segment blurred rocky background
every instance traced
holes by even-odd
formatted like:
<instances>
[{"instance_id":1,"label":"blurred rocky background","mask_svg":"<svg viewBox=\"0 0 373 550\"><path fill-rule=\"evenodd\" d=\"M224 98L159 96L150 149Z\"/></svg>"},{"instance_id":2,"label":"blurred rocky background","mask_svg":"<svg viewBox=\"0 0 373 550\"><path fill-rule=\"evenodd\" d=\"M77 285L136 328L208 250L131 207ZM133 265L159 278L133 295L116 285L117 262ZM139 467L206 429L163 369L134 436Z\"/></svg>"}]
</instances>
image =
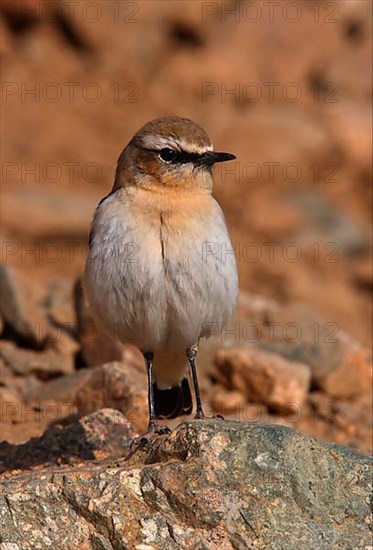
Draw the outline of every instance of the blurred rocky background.
<instances>
[{"instance_id":1,"label":"blurred rocky background","mask_svg":"<svg viewBox=\"0 0 373 550\"><path fill-rule=\"evenodd\" d=\"M203 125L217 148L234 153L238 160L216 169L215 195L225 211L237 256L241 291L237 312L230 326L200 347L199 368L207 411L230 419L286 426L366 454L371 453L371 259L371 3L365 0L273 2L102 1L87 2L2 0L1 41L2 89L2 187L0 300L0 394L1 416L0 470L6 478L22 471L122 455L130 437L146 427L146 373L138 350L110 341L95 325L81 291L80 277L86 253L90 221L97 203L111 188L117 157L134 132L149 119L170 114L188 117ZM216 250L222 257L230 251Z\"/></svg>"}]
</instances>

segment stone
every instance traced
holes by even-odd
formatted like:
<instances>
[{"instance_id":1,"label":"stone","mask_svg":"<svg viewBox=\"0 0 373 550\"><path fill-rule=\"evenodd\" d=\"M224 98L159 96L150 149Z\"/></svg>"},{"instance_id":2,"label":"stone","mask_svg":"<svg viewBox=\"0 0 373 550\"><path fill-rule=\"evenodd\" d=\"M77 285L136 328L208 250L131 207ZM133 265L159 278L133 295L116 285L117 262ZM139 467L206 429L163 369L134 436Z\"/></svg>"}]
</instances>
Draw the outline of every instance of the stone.
<instances>
[{"instance_id":1,"label":"stone","mask_svg":"<svg viewBox=\"0 0 373 550\"><path fill-rule=\"evenodd\" d=\"M249 401L256 403L262 403L267 405L273 410L281 411L290 407L302 407L307 395L311 378L309 367L301 363L290 362L278 355L261 351L252 347L234 347L220 350L217 354L215 360L218 375L225 383L227 388L240 391Z\"/></svg>"},{"instance_id":2,"label":"stone","mask_svg":"<svg viewBox=\"0 0 373 550\"><path fill-rule=\"evenodd\" d=\"M4 263L0 263L0 312L6 322L10 325L17 335L35 346L41 347L45 342L50 323L48 321L45 308L46 292L37 282L32 280L25 274L15 269Z\"/></svg>"},{"instance_id":3,"label":"stone","mask_svg":"<svg viewBox=\"0 0 373 550\"><path fill-rule=\"evenodd\" d=\"M368 102L358 104L354 101L343 101L343 110L338 104L328 105L325 111L325 123L330 129L330 133L333 140L343 153L345 158L359 165L362 169L371 170L371 161L372 139L371 130L369 122L369 111L370 107Z\"/></svg>"},{"instance_id":4,"label":"stone","mask_svg":"<svg viewBox=\"0 0 373 550\"><path fill-rule=\"evenodd\" d=\"M74 325L73 310L67 284L62 281L57 280L50 284L42 286L35 278L31 278L22 271L3 263L0 266L0 312L6 329L6 324L12 328L9 337L20 345L39 350L46 348L53 348L72 361L73 356L79 348L74 335Z\"/></svg>"},{"instance_id":5,"label":"stone","mask_svg":"<svg viewBox=\"0 0 373 550\"><path fill-rule=\"evenodd\" d=\"M2 423L13 422L19 421L21 417L22 407L22 401L20 397L19 393L12 389L7 387L0 386L0 427Z\"/></svg>"},{"instance_id":6,"label":"stone","mask_svg":"<svg viewBox=\"0 0 373 550\"><path fill-rule=\"evenodd\" d=\"M371 409L372 403L372 398L371 391L368 390L365 394L359 396L352 400L336 400L324 393L315 391L310 394L308 399L309 411L305 410L305 414L297 420L297 429L306 432L310 435L316 437L321 438L327 441L345 445L364 454L372 454L373 427L372 422L372 416L366 412Z\"/></svg>"},{"instance_id":7,"label":"stone","mask_svg":"<svg viewBox=\"0 0 373 550\"><path fill-rule=\"evenodd\" d=\"M136 453L131 458L100 462L88 462L75 466L63 464L2 479L0 507L3 545L16 545L24 550L54 546L62 550L74 548L255 548L277 550L288 548L307 550L314 548L332 548L338 550L369 547L371 542L369 497L371 492L371 459L339 446L326 444L282 426L256 425L250 422L200 421L183 422L172 434L156 438L149 447Z\"/></svg>"},{"instance_id":8,"label":"stone","mask_svg":"<svg viewBox=\"0 0 373 550\"><path fill-rule=\"evenodd\" d=\"M49 463L55 464L79 462L83 460L108 457L121 456L126 452L135 434L131 425L125 417L118 411L110 409L102 409L64 427L58 424L50 426L41 437L32 438L28 441L20 445L13 445L6 442L0 443L0 471L36 468Z\"/></svg>"},{"instance_id":9,"label":"stone","mask_svg":"<svg viewBox=\"0 0 373 550\"><path fill-rule=\"evenodd\" d=\"M301 228L294 235L294 241L304 249L312 249L316 242L319 251L325 245L332 243L333 247L325 250L329 253L328 260L332 259L335 263L342 256L350 258L357 258L371 249L371 242L369 225L345 213L330 202L317 189L296 189L291 195L291 199L300 211L304 222Z\"/></svg>"},{"instance_id":10,"label":"stone","mask_svg":"<svg viewBox=\"0 0 373 550\"><path fill-rule=\"evenodd\" d=\"M247 404L246 396L241 392L237 390L228 390L222 385L215 384L211 393L211 401L204 402L205 412L209 413L210 405L211 405L213 412L221 415L224 417L237 415Z\"/></svg>"},{"instance_id":11,"label":"stone","mask_svg":"<svg viewBox=\"0 0 373 550\"><path fill-rule=\"evenodd\" d=\"M5 363L4 359L0 357L0 387L6 388L14 392L19 396L21 400L25 400L32 392L40 392L40 386L42 382L33 375L19 376L7 365Z\"/></svg>"},{"instance_id":12,"label":"stone","mask_svg":"<svg viewBox=\"0 0 373 550\"><path fill-rule=\"evenodd\" d=\"M238 322L244 327L248 318L260 336L254 344L260 349L280 355L287 361L306 364L311 369L311 383L314 388L323 390L333 397L340 398L353 397L364 392L371 386L372 378L372 363L370 351L346 333L335 323L327 322L307 304L296 303L283 306L262 298L241 293L238 310L240 317Z\"/></svg>"},{"instance_id":13,"label":"stone","mask_svg":"<svg viewBox=\"0 0 373 550\"><path fill-rule=\"evenodd\" d=\"M54 279L48 283L47 287L48 293L48 317L52 325L49 331L49 337L50 345L61 354L75 357L80 348L77 336L77 323L73 300L73 286L70 281L63 279Z\"/></svg>"},{"instance_id":14,"label":"stone","mask_svg":"<svg viewBox=\"0 0 373 550\"><path fill-rule=\"evenodd\" d=\"M372 269L373 257L367 257L362 261L357 263L355 267L352 279L357 288L364 291L371 292L373 289L373 274Z\"/></svg>"},{"instance_id":15,"label":"stone","mask_svg":"<svg viewBox=\"0 0 373 550\"><path fill-rule=\"evenodd\" d=\"M147 392L147 380L145 366L138 363L135 356L128 353L125 360L121 362L113 362L90 369L90 376L77 393L75 398L79 415L83 416L103 408L112 408L121 411L135 427L137 431L142 432L146 430L148 419Z\"/></svg>"},{"instance_id":16,"label":"stone","mask_svg":"<svg viewBox=\"0 0 373 550\"><path fill-rule=\"evenodd\" d=\"M40 401L41 397L45 401L52 400L70 402L71 404L75 403L76 395L92 376L92 373L90 369L81 369L73 373L59 376L54 379L44 382L41 389L40 384L34 388L29 388L25 398L29 402Z\"/></svg>"},{"instance_id":17,"label":"stone","mask_svg":"<svg viewBox=\"0 0 373 550\"><path fill-rule=\"evenodd\" d=\"M320 389L333 398L351 398L369 391L372 386L372 359L371 352L353 341L348 341L345 337L342 349L343 353L341 358L333 369L317 376L317 384Z\"/></svg>"},{"instance_id":18,"label":"stone","mask_svg":"<svg viewBox=\"0 0 373 550\"><path fill-rule=\"evenodd\" d=\"M6 365L16 374L23 376L33 374L42 379L46 379L53 378L62 374L71 374L74 370L73 356L58 354L54 349L48 349L40 351L36 351L17 347L13 342L2 341L0 345L0 357L2 357Z\"/></svg>"}]
</instances>

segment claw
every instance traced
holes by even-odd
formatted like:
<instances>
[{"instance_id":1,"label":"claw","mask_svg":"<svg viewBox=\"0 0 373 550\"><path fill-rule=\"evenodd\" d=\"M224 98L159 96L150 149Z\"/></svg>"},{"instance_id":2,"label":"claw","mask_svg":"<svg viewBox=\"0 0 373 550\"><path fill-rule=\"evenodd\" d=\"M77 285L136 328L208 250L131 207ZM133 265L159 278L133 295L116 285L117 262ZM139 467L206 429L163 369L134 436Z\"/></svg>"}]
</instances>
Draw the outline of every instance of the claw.
<instances>
[{"instance_id":1,"label":"claw","mask_svg":"<svg viewBox=\"0 0 373 550\"><path fill-rule=\"evenodd\" d=\"M155 430L154 429L154 433L159 434L157 435L162 435L171 433L171 429L167 426L157 426Z\"/></svg>"},{"instance_id":2,"label":"claw","mask_svg":"<svg viewBox=\"0 0 373 550\"><path fill-rule=\"evenodd\" d=\"M154 435L163 435L171 433L171 429L167 426L159 426L155 424L149 426L147 432L138 437L134 438L130 444L129 448L130 450L129 455L133 454L139 449L150 446L151 440Z\"/></svg>"},{"instance_id":3,"label":"claw","mask_svg":"<svg viewBox=\"0 0 373 550\"><path fill-rule=\"evenodd\" d=\"M197 412L194 418L202 420L203 419L212 419L214 418L224 420L224 416L220 415L221 414L216 414L210 417L206 416L203 412L204 411L197 411Z\"/></svg>"},{"instance_id":4,"label":"claw","mask_svg":"<svg viewBox=\"0 0 373 550\"><path fill-rule=\"evenodd\" d=\"M129 447L131 453L150 444L150 437L149 437L144 434L143 436L137 437L132 440Z\"/></svg>"}]
</instances>

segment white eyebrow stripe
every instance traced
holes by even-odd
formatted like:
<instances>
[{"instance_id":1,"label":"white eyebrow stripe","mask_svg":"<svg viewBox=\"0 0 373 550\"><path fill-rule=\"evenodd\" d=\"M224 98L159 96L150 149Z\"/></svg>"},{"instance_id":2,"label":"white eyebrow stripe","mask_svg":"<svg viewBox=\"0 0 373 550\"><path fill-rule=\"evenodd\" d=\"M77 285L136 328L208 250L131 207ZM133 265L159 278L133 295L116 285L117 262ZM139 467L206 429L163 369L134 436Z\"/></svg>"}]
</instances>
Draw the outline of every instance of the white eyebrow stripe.
<instances>
[{"instance_id":1,"label":"white eyebrow stripe","mask_svg":"<svg viewBox=\"0 0 373 550\"><path fill-rule=\"evenodd\" d=\"M155 149L170 148L175 149L179 151L184 151L190 153L202 154L208 151L212 151L214 146L210 145L201 147L195 144L188 143L181 139L180 140L176 140L170 137L159 136L152 134L147 134L142 139L142 143L144 148L151 149Z\"/></svg>"},{"instance_id":2,"label":"white eyebrow stripe","mask_svg":"<svg viewBox=\"0 0 373 550\"><path fill-rule=\"evenodd\" d=\"M179 150L180 148L177 142L171 138L159 136L151 134L147 134L142 139L142 143L144 148L153 149L161 149L167 147Z\"/></svg>"},{"instance_id":3,"label":"white eyebrow stripe","mask_svg":"<svg viewBox=\"0 0 373 550\"><path fill-rule=\"evenodd\" d=\"M212 151L213 149L213 145L204 146L200 147L198 145L185 142L184 140L179 140L179 145L183 151L190 153L193 153L202 154L208 151Z\"/></svg>"}]
</instances>

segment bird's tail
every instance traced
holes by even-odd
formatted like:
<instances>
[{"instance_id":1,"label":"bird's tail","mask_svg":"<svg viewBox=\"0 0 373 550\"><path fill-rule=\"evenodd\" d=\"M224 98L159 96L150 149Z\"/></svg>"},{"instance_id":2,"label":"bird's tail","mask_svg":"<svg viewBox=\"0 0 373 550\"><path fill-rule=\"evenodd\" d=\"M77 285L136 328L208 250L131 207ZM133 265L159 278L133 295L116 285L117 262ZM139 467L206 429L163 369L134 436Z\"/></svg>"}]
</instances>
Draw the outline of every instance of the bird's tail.
<instances>
[{"instance_id":1,"label":"bird's tail","mask_svg":"<svg viewBox=\"0 0 373 550\"><path fill-rule=\"evenodd\" d=\"M191 413L193 408L191 392L188 379L184 378L179 384L167 389L162 390L158 388L156 382L153 386L155 411L156 418L163 419L170 419Z\"/></svg>"},{"instance_id":2,"label":"bird's tail","mask_svg":"<svg viewBox=\"0 0 373 550\"><path fill-rule=\"evenodd\" d=\"M153 386L155 410L156 417L162 419L170 419L191 413L193 408L192 397L188 380L186 376L187 368L187 359L184 351L176 350L163 350L155 353L154 366L155 382Z\"/></svg>"}]
</instances>

